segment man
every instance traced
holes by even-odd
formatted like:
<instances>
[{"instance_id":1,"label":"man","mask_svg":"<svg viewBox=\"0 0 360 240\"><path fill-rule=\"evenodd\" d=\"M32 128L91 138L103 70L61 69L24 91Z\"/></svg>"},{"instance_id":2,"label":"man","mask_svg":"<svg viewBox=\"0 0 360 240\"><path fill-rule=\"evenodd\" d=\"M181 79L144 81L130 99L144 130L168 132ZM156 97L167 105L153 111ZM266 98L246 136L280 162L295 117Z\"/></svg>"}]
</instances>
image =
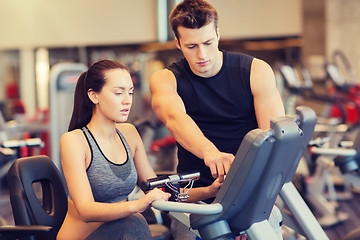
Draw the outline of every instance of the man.
<instances>
[{"instance_id":1,"label":"man","mask_svg":"<svg viewBox=\"0 0 360 240\"><path fill-rule=\"evenodd\" d=\"M266 129L270 127L270 120L274 117L284 115L284 107L279 93L276 87L275 78L271 67L263 61L246 55L234 54L219 50L218 46L220 37L220 33L217 27L217 14L215 9L204 1L189 1L185 0L174 9L170 16L170 22L176 37L175 41L176 45L182 52L185 59L172 65L168 68L154 74L151 80L152 107L159 118L171 132L177 141L179 148L179 171L190 170L191 166L183 165L195 165L201 168L201 178L198 182L204 185L209 185L218 177L221 183L229 169L239 146L246 133L255 128ZM193 19L186 18L198 9L203 10L203 14L193 15ZM203 169L204 164L208 167Z\"/></svg>"},{"instance_id":2,"label":"man","mask_svg":"<svg viewBox=\"0 0 360 240\"><path fill-rule=\"evenodd\" d=\"M284 115L284 107L279 93L276 87L274 74L270 66L263 61L240 53L234 53L218 50L220 34L217 24L218 17L215 9L204 0L184 0L173 9L169 17L170 22L175 35L175 43L178 49L183 53L184 59L153 75L150 82L153 110L174 136L178 145L178 172L184 172L194 170L201 172L200 179L193 185L197 187L209 186L217 178L221 184L234 159L234 156L244 137L250 130L257 128L266 129L270 127L270 120L274 117Z\"/></svg>"}]
</instances>

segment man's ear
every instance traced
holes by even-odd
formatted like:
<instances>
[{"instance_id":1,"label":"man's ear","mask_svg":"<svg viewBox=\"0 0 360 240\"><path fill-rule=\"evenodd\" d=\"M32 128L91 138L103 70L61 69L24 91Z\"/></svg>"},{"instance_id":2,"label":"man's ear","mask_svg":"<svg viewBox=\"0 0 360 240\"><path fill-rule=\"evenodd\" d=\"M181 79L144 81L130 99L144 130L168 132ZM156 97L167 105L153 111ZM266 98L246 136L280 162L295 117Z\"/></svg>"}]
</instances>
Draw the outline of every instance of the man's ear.
<instances>
[{"instance_id":1,"label":"man's ear","mask_svg":"<svg viewBox=\"0 0 360 240\"><path fill-rule=\"evenodd\" d=\"M97 93L91 89L89 89L87 93L90 100L95 104L99 103L98 102L97 95Z\"/></svg>"},{"instance_id":2,"label":"man's ear","mask_svg":"<svg viewBox=\"0 0 360 240\"><path fill-rule=\"evenodd\" d=\"M174 40L177 48L180 50L181 50L180 41L179 42L178 38L175 38Z\"/></svg>"},{"instance_id":3,"label":"man's ear","mask_svg":"<svg viewBox=\"0 0 360 240\"><path fill-rule=\"evenodd\" d=\"M218 27L216 30L217 38L218 36L218 42L220 39L220 32Z\"/></svg>"}]
</instances>

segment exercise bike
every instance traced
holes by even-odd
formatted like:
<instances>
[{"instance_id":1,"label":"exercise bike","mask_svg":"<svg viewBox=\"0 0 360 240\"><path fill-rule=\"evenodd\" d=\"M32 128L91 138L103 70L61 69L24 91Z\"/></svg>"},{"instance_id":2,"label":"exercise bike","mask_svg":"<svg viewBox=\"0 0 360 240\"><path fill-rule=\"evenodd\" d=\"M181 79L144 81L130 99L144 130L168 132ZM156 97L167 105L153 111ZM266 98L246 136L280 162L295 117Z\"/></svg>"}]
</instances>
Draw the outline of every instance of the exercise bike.
<instances>
[{"instance_id":1,"label":"exercise bike","mask_svg":"<svg viewBox=\"0 0 360 240\"><path fill-rule=\"evenodd\" d=\"M300 159L311 137L316 121L316 115L312 110L306 107L299 107L296 116L289 116L276 118L271 121L271 128L265 131L258 129L252 130L246 135L237 152L233 163L222 186L212 204L201 204L181 202L161 201L155 201L151 206L162 211L167 211L190 228L204 240L221 239L231 239L230 235L238 235L245 232L251 240L279 239L268 222L270 213L279 194L292 215L283 220L285 224L292 223L296 229L309 239L329 239L326 235L314 216L303 200L291 181L294 175ZM161 185L152 184L152 187L163 186L165 182L170 183L171 178L160 179ZM186 197L180 195L177 200L186 199ZM159 182L153 179L149 182ZM146 182L145 187L150 185Z\"/></svg>"},{"instance_id":2,"label":"exercise bike","mask_svg":"<svg viewBox=\"0 0 360 240\"><path fill-rule=\"evenodd\" d=\"M348 183L357 188L360 188L360 133L358 133L355 139L351 145L346 146L340 146L335 148L315 147L312 148L312 153L323 156L331 156L333 160L332 162L327 162L328 165L332 165L332 169L336 168L339 175ZM348 233L343 239L346 240L360 240L360 227Z\"/></svg>"},{"instance_id":3,"label":"exercise bike","mask_svg":"<svg viewBox=\"0 0 360 240\"><path fill-rule=\"evenodd\" d=\"M331 60L324 65L325 70L330 87L329 88L329 95L334 96L338 98L342 98L350 102L348 106L348 112L347 123L355 126L359 125L360 118L358 113L360 112L360 87L358 83L356 78L355 73L349 61L343 52L337 49L333 52ZM335 116L340 116L339 109L338 110L335 106L332 110L332 114Z\"/></svg>"}]
</instances>

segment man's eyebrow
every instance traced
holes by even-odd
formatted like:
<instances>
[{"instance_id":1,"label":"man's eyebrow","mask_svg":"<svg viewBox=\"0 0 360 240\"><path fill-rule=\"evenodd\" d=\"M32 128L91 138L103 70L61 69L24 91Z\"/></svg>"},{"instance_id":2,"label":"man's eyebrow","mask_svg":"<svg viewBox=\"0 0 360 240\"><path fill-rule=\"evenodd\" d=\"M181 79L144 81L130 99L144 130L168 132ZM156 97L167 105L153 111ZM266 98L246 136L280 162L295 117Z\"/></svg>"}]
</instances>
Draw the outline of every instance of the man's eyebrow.
<instances>
[{"instance_id":1,"label":"man's eyebrow","mask_svg":"<svg viewBox=\"0 0 360 240\"><path fill-rule=\"evenodd\" d=\"M199 44L195 43L188 43L183 45L187 46L196 46ZM203 42L204 43L208 43L214 40L214 38L210 38L212 39L209 39Z\"/></svg>"},{"instance_id":2,"label":"man's eyebrow","mask_svg":"<svg viewBox=\"0 0 360 240\"><path fill-rule=\"evenodd\" d=\"M194 43L187 43L189 44L185 44L185 46L195 46L199 44Z\"/></svg>"}]
</instances>

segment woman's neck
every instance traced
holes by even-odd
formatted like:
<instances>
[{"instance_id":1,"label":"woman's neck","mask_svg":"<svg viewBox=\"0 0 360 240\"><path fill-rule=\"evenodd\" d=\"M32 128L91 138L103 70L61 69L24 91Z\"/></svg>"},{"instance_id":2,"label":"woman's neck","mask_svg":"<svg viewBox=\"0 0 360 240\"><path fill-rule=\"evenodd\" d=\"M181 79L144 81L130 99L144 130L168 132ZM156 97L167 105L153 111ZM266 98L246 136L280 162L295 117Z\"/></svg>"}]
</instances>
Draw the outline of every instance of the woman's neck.
<instances>
[{"instance_id":1,"label":"woman's neck","mask_svg":"<svg viewBox=\"0 0 360 240\"><path fill-rule=\"evenodd\" d=\"M87 126L92 133L97 136L103 138L111 139L115 137L113 136L116 136L116 122L112 121L108 119L104 119L99 116L97 116L93 115L92 119L90 121L87 125Z\"/></svg>"}]
</instances>

